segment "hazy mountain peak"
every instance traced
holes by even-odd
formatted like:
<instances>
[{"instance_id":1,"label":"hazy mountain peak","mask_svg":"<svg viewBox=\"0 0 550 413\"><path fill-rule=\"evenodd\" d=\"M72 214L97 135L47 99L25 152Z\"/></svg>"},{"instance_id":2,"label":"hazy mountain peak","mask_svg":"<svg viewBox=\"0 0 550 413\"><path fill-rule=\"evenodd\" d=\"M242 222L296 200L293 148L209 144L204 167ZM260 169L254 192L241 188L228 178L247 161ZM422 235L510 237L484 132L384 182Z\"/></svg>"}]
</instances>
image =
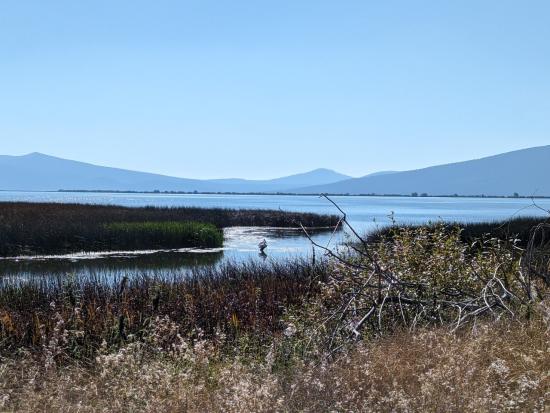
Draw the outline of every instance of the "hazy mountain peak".
<instances>
[{"instance_id":1,"label":"hazy mountain peak","mask_svg":"<svg viewBox=\"0 0 550 413\"><path fill-rule=\"evenodd\" d=\"M337 172L333 170L324 168L319 168L308 172L295 174L286 177L270 180L269 182L278 184L283 186L287 186L287 189L293 189L302 186L311 185L310 182L316 182L323 181L325 185L345 180L351 178L351 177Z\"/></svg>"},{"instance_id":2,"label":"hazy mountain peak","mask_svg":"<svg viewBox=\"0 0 550 413\"><path fill-rule=\"evenodd\" d=\"M48 155L38 152L33 152L20 156L23 157L28 157L26 158L33 157L49 157Z\"/></svg>"},{"instance_id":3,"label":"hazy mountain peak","mask_svg":"<svg viewBox=\"0 0 550 413\"><path fill-rule=\"evenodd\" d=\"M66 161L64 159L49 155L39 152L32 152L27 154L16 157L15 158L31 159L42 160L62 160Z\"/></svg>"},{"instance_id":4,"label":"hazy mountain peak","mask_svg":"<svg viewBox=\"0 0 550 413\"><path fill-rule=\"evenodd\" d=\"M340 174L332 169L328 168L317 168L310 171L308 172L311 173L319 173L317 172L326 173L335 173Z\"/></svg>"}]
</instances>

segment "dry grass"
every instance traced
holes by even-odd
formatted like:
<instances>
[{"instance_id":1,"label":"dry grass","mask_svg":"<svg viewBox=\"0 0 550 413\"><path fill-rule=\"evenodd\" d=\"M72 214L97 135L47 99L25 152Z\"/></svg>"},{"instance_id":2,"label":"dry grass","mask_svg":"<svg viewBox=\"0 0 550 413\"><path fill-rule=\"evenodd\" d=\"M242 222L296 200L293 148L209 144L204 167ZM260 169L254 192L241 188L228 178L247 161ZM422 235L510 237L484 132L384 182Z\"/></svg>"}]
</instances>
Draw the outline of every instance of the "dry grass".
<instances>
[{"instance_id":1,"label":"dry grass","mask_svg":"<svg viewBox=\"0 0 550 413\"><path fill-rule=\"evenodd\" d=\"M37 279L24 283L8 284L0 286L0 355L12 354L21 347L36 352L54 337L59 318L69 335L63 354L70 358L89 360L94 358L98 348L104 340L111 346L117 346L128 335L141 335L154 318L167 316L187 332L200 328L208 338L220 330L229 337L236 338L242 333L252 333L261 338L279 330L285 309L303 304L305 298L318 292L318 284L312 284L312 279L324 280L329 269L322 260L314 264L304 260L282 261L227 263L214 267L195 268L191 273L175 273L171 276L152 276L142 275L116 280L98 277L73 279L68 277Z\"/></svg>"},{"instance_id":2,"label":"dry grass","mask_svg":"<svg viewBox=\"0 0 550 413\"><path fill-rule=\"evenodd\" d=\"M548 411L550 357L547 325L541 319L527 324L481 324L474 330L451 335L446 328L400 333L361 345L332 363L313 366L302 364L283 374L274 367L273 350L263 360L251 361L223 358L215 342L180 340L179 344L163 349L163 337L174 332L175 326L167 320L157 320L156 329L144 343L132 343L115 353L98 357L97 366L93 371L75 366L56 367L43 360L23 356L18 360L4 361L0 367L0 406L3 411L64 411L68 412L113 411L264 412L274 411L403 412L521 411L538 412ZM284 339L276 345L284 346Z\"/></svg>"},{"instance_id":3,"label":"dry grass","mask_svg":"<svg viewBox=\"0 0 550 413\"><path fill-rule=\"evenodd\" d=\"M405 412L522 411L545 411L550 390L550 354L548 346L549 335L541 325L517 325L504 324L482 324L473 331L456 335L450 334L444 329L426 330L415 333L400 333L357 348L350 357L344 357L334 364L314 371L297 381L296 395L288 407L289 410L312 411L401 411Z\"/></svg>"},{"instance_id":4,"label":"dry grass","mask_svg":"<svg viewBox=\"0 0 550 413\"><path fill-rule=\"evenodd\" d=\"M245 412L297 411L310 412L451 412L550 411L550 297L548 287L549 257L536 249L523 250L497 239L482 239L474 249L461 241L459 232L440 228L409 229L382 243L370 246L348 263L331 261L318 263L318 267L298 262L267 265L227 266L180 280L129 279L114 285L75 279L74 284L39 284L0 289L0 348L5 356L0 362L0 411ZM481 290L481 309L465 323L457 324L454 313L444 306L463 295L475 303ZM359 331L357 321L374 302L375 314ZM369 285L374 275L390 274L397 282ZM396 302L386 299L399 287L404 294ZM504 291L493 283L497 276Z\"/></svg>"}]
</instances>

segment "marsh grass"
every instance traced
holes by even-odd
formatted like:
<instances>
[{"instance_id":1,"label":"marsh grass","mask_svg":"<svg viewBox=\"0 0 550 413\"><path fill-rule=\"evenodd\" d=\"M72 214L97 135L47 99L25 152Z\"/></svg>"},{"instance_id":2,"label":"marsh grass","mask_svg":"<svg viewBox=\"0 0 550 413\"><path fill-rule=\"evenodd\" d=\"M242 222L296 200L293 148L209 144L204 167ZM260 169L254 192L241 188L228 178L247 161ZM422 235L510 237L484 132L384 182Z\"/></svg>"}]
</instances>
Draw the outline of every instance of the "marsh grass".
<instances>
[{"instance_id":1,"label":"marsh grass","mask_svg":"<svg viewBox=\"0 0 550 413\"><path fill-rule=\"evenodd\" d=\"M330 227L336 225L338 218L334 216L266 210L237 210L217 208L211 209L183 207L166 208L148 207L132 208L116 206L46 203L24 203L2 202L0 206L0 256L36 255L47 254L62 254L83 251L100 251L110 247L105 239L105 226L120 223L191 222L199 222L211 224L218 228L241 226L299 227L301 222L306 227ZM127 242L133 241L126 237ZM139 227L133 227L134 232Z\"/></svg>"},{"instance_id":2,"label":"marsh grass","mask_svg":"<svg viewBox=\"0 0 550 413\"><path fill-rule=\"evenodd\" d=\"M3 284L0 288L0 354L8 354L18 348L38 350L55 335L57 319L64 319L64 327L72 336L71 343L65 350L65 356L87 360L93 359L103 340L110 346L122 345L130 335L141 335L153 318L168 316L186 331L198 329L209 338L221 332L235 339L244 333L254 333L257 338L268 337L281 329L281 319L287 308L298 306L318 291L318 282L326 277L328 267L321 261L314 265L307 261L259 262L252 261L238 264L228 263L214 267L197 268L190 272L174 273L170 276L147 276L137 274L131 278L107 279L96 277L77 279L69 277L35 278L26 283Z\"/></svg>"},{"instance_id":3,"label":"marsh grass","mask_svg":"<svg viewBox=\"0 0 550 413\"><path fill-rule=\"evenodd\" d=\"M518 245L525 246L530 241L533 230L538 224L550 222L547 217L518 217L509 220L473 223L444 223L447 228L461 228L461 239L465 242L470 243L487 235L506 241L512 239L516 239ZM366 239L370 242L377 242L385 238L401 233L405 230L415 228L426 227L426 225L407 225L397 224L395 225L381 228L369 234ZM427 224L427 227L435 228L442 223Z\"/></svg>"},{"instance_id":4,"label":"marsh grass","mask_svg":"<svg viewBox=\"0 0 550 413\"><path fill-rule=\"evenodd\" d=\"M358 257L349 257L351 264L330 260L313 263L299 261L234 264L198 269L189 277L160 278L135 276L105 283L102 279L48 279L0 287L0 411L187 411L194 412L351 411L377 412L548 411L550 319L548 279L550 257L546 256L532 272L521 248L495 238L477 240L478 248L462 239L460 229L440 227L406 228L368 246L386 272L399 275L424 306L422 311L387 301L356 337L350 330L377 298L367 286L375 272ZM441 296L465 293L474 297L497 275L506 283L509 294L499 295L502 305L492 307L456 330L452 312L440 311ZM520 296L522 288L515 279L535 275L529 297Z\"/></svg>"},{"instance_id":5,"label":"marsh grass","mask_svg":"<svg viewBox=\"0 0 550 413\"><path fill-rule=\"evenodd\" d=\"M195 222L180 222L169 221L165 222L116 222L105 225L107 239L104 241L109 250L128 249L182 248L189 247L205 247L209 248L220 247L223 245L223 232L212 224L207 224Z\"/></svg>"}]
</instances>

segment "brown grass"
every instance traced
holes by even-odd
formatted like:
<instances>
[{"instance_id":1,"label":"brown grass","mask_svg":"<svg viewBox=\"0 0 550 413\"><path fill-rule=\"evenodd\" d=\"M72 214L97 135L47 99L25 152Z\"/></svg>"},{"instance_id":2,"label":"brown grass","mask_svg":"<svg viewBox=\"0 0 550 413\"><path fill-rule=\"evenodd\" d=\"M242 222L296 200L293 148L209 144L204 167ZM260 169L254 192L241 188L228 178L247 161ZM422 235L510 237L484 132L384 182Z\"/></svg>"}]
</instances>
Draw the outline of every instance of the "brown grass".
<instances>
[{"instance_id":1,"label":"brown grass","mask_svg":"<svg viewBox=\"0 0 550 413\"><path fill-rule=\"evenodd\" d=\"M3 362L0 368L0 408L4 411L64 411L68 412L115 411L261 412L280 411L321 412L325 411L360 412L464 412L518 411L541 412L548 411L550 357L547 325L540 320L525 324L481 324L474 330L451 335L446 328L400 333L361 345L332 363L314 366L301 365L283 376L274 371L270 354L263 360L252 362L221 358L214 344L201 341L190 344L184 341L171 349L160 352L151 350L161 342L160 337L172 328L169 321L157 320L158 331L152 335L150 346L134 343L114 354L99 357L96 370L84 369L74 365L57 368L28 357Z\"/></svg>"},{"instance_id":2,"label":"brown grass","mask_svg":"<svg viewBox=\"0 0 550 413\"><path fill-rule=\"evenodd\" d=\"M548 287L549 257L538 250L523 250L495 239L484 240L472 251L460 240L459 231L420 229L403 231L401 235L371 248L381 266L404 281L408 297L419 298L424 310L410 320L416 305L402 306L377 304L378 314L356 336L349 329L376 298L367 282L375 272L359 258L346 264L329 261L313 265L297 262L228 266L207 270L189 278L162 279L134 278L115 283L82 280L3 287L0 291L0 389L0 411L110 411L269 412L273 411L334 412L487 412L514 411L547 412L550 408L550 299ZM440 311L441 297L477 296L481 288L483 302L498 298L498 304L458 325L449 311ZM499 276L508 293L504 294L489 282Z\"/></svg>"},{"instance_id":3,"label":"brown grass","mask_svg":"<svg viewBox=\"0 0 550 413\"><path fill-rule=\"evenodd\" d=\"M549 335L541 325L516 325L503 323L499 325L483 324L471 331L457 335L450 334L444 329L426 330L415 333L402 332L359 347L348 357L344 357L327 368L314 370L309 377L297 381L296 396L289 405L289 410L322 411L427 411L431 412L496 411L543 411L550 406L545 404L550 390L550 356L548 344Z\"/></svg>"},{"instance_id":4,"label":"brown grass","mask_svg":"<svg viewBox=\"0 0 550 413\"><path fill-rule=\"evenodd\" d=\"M270 335L280 329L282 316L287 308L300 305L306 297L318 292L318 284L312 284L313 279L324 280L329 269L322 260L314 264L304 260L282 261L228 263L215 267L196 268L190 273L175 273L171 276L156 276L136 275L131 278L110 279L94 278L72 279L68 277L38 279L25 283L0 286L0 355L5 355L22 348L38 351L55 336L58 319L63 320L63 328L68 331L69 339L63 354L71 358L92 361L103 340L111 346L117 346L130 335L141 335L154 318L168 316L186 333L199 328L208 338L219 331L233 338L244 332L253 332L258 336Z\"/></svg>"}]
</instances>

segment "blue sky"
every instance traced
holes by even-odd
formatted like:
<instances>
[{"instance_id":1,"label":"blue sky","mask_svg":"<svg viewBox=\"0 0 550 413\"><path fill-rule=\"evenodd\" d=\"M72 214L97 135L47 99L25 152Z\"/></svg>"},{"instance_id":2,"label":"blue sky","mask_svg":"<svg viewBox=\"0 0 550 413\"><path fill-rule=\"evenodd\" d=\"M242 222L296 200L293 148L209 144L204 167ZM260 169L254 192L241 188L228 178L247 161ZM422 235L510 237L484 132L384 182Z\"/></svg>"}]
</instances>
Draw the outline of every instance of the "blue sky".
<instances>
[{"instance_id":1,"label":"blue sky","mask_svg":"<svg viewBox=\"0 0 550 413\"><path fill-rule=\"evenodd\" d=\"M16 155L36 151L94 163L195 178L231 177L268 178L325 166L356 176L380 170L403 170L484 156L511 150L550 143L550 2L545 0L381 1L260 1L139 1L53 1L3 0L0 5L0 153Z\"/></svg>"}]
</instances>

